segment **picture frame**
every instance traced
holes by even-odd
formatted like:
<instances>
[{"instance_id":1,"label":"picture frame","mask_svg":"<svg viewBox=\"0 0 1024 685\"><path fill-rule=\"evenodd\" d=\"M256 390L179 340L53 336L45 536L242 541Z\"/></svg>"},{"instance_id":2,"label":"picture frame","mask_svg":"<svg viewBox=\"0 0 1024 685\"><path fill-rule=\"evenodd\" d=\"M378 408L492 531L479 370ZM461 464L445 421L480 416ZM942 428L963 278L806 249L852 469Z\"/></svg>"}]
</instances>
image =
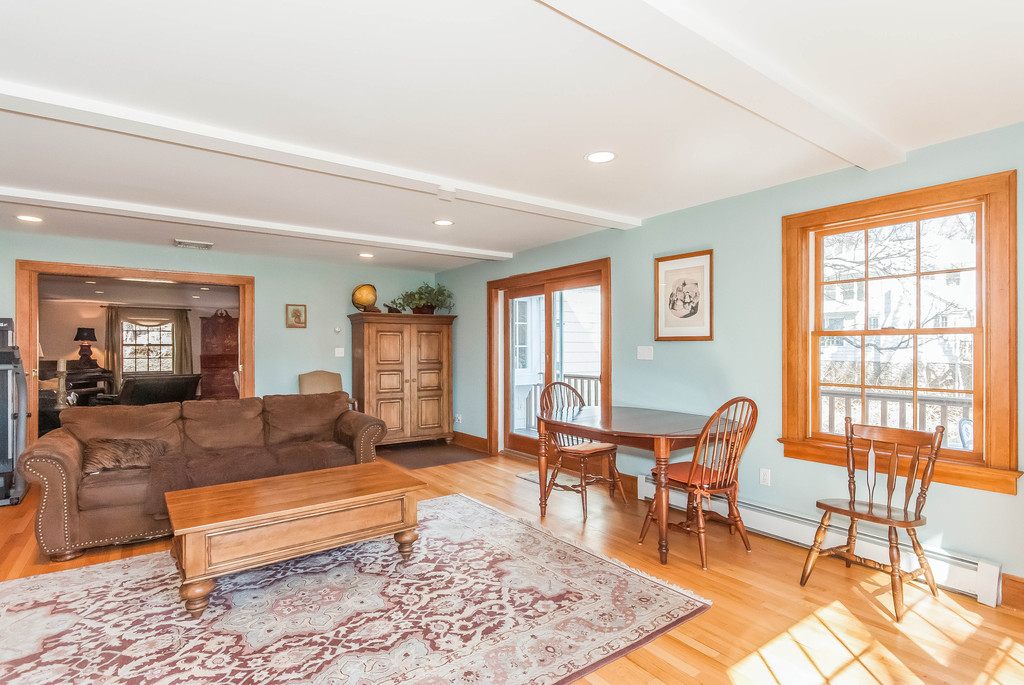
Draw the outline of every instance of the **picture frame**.
<instances>
[{"instance_id":1,"label":"picture frame","mask_svg":"<svg viewBox=\"0 0 1024 685\"><path fill-rule=\"evenodd\" d=\"M713 249L655 258L655 341L713 341Z\"/></svg>"},{"instance_id":2,"label":"picture frame","mask_svg":"<svg viewBox=\"0 0 1024 685\"><path fill-rule=\"evenodd\" d=\"M285 321L286 328L306 328L307 324L306 305L302 304L286 304Z\"/></svg>"}]
</instances>

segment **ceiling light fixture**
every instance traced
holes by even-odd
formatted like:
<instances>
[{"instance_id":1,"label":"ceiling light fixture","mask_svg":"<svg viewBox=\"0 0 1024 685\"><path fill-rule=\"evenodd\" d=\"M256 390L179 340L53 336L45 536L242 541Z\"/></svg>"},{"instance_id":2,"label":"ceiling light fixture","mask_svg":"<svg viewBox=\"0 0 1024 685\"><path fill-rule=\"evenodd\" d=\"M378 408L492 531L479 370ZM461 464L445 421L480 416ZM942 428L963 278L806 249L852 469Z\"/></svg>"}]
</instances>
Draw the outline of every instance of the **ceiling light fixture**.
<instances>
[{"instance_id":1,"label":"ceiling light fixture","mask_svg":"<svg viewBox=\"0 0 1024 685\"><path fill-rule=\"evenodd\" d=\"M18 215L16 218L22 221L32 223L39 223L44 222L42 218L30 215Z\"/></svg>"},{"instance_id":2,"label":"ceiling light fixture","mask_svg":"<svg viewBox=\"0 0 1024 685\"><path fill-rule=\"evenodd\" d=\"M211 289L208 287L200 287L199 289L202 291L208 291Z\"/></svg>"},{"instance_id":3,"label":"ceiling light fixture","mask_svg":"<svg viewBox=\"0 0 1024 685\"><path fill-rule=\"evenodd\" d=\"M97 281L86 281L83 283L88 284L97 284Z\"/></svg>"},{"instance_id":4,"label":"ceiling light fixture","mask_svg":"<svg viewBox=\"0 0 1024 685\"><path fill-rule=\"evenodd\" d=\"M192 299L201 299L201 296L195 295L194 295L190 297L192 297Z\"/></svg>"},{"instance_id":5,"label":"ceiling light fixture","mask_svg":"<svg viewBox=\"0 0 1024 685\"><path fill-rule=\"evenodd\" d=\"M97 294L104 294L105 291L99 290L95 290L94 293Z\"/></svg>"},{"instance_id":6,"label":"ceiling light fixture","mask_svg":"<svg viewBox=\"0 0 1024 685\"><path fill-rule=\"evenodd\" d=\"M360 258L369 259L374 257L375 256L371 253L360 253L359 256Z\"/></svg>"},{"instance_id":7,"label":"ceiling light fixture","mask_svg":"<svg viewBox=\"0 0 1024 685\"><path fill-rule=\"evenodd\" d=\"M433 222L434 225L442 227L452 226L454 223L454 221L445 219L438 219Z\"/></svg>"},{"instance_id":8,"label":"ceiling light fixture","mask_svg":"<svg viewBox=\"0 0 1024 685\"><path fill-rule=\"evenodd\" d=\"M205 241L174 238L174 247L204 250L208 250L213 247L214 243Z\"/></svg>"},{"instance_id":9,"label":"ceiling light fixture","mask_svg":"<svg viewBox=\"0 0 1024 685\"><path fill-rule=\"evenodd\" d=\"M616 156L615 153L608 151L595 151L584 156L586 160L593 163L606 163L614 160Z\"/></svg>"}]
</instances>

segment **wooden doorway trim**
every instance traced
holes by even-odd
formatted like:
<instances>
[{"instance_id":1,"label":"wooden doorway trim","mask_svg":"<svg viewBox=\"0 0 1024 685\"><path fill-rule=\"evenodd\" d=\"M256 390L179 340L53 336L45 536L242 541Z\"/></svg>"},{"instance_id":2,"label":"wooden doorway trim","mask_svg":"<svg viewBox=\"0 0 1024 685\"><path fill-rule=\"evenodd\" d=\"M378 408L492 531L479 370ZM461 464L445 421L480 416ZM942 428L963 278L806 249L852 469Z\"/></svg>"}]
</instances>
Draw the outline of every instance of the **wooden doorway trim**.
<instances>
[{"instance_id":1,"label":"wooden doorway trim","mask_svg":"<svg viewBox=\"0 0 1024 685\"><path fill-rule=\"evenodd\" d=\"M504 338L507 334L507 326L498 316L508 316L501 306L503 293L508 290L535 284L556 281L566 281L583 276L598 274L602 296L601 404L610 407L612 389L611 384L611 258L605 258L587 262L535 272L516 275L488 282L487 289L487 452L497 455L501 420L499 409L499 395L503 393L499 365L504 364Z\"/></svg>"},{"instance_id":2,"label":"wooden doorway trim","mask_svg":"<svg viewBox=\"0 0 1024 685\"><path fill-rule=\"evenodd\" d=\"M38 326L39 314L38 281L40 275L51 275L112 278L169 278L179 283L189 283L234 286L239 287L239 397L252 397L255 392L254 367L254 277L233 275L103 266L16 260L16 343L20 349L23 363L28 373L28 403L27 444L34 442L38 432L38 376L33 371L38 368Z\"/></svg>"}]
</instances>

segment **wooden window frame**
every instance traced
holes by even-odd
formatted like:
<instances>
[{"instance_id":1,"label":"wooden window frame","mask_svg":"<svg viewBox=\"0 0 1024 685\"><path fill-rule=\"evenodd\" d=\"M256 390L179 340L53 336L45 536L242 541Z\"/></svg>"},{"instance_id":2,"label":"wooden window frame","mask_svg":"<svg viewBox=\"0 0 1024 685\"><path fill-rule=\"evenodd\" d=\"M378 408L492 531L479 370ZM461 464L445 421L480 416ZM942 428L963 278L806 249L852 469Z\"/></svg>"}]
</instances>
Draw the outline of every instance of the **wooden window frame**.
<instances>
[{"instance_id":1,"label":"wooden window frame","mask_svg":"<svg viewBox=\"0 0 1024 685\"><path fill-rule=\"evenodd\" d=\"M810 306L814 264L809 261L816 232L931 208L960 205L973 201L984 203L984 216L978 225L982 259L978 266L980 291L984 293L984 305L979 314L979 327L983 329L983 384L984 411L980 465L943 460L936 464L934 481L1007 494L1016 494L1017 478L1017 383L1016 171L1009 171L782 217L783 299L783 408L782 443L786 457L845 467L846 454L841 435L833 438L812 437L812 333L815 327ZM884 471L888 465L879 463L876 468Z\"/></svg>"}]
</instances>

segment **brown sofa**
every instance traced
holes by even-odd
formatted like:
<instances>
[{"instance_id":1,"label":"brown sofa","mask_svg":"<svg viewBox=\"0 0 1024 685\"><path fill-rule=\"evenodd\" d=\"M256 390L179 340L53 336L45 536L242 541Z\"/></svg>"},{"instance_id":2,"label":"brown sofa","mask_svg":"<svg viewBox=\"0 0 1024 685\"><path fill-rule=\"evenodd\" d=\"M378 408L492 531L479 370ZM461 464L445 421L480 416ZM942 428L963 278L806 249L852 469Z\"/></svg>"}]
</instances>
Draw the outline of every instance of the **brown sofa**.
<instances>
[{"instance_id":1,"label":"brown sofa","mask_svg":"<svg viewBox=\"0 0 1024 685\"><path fill-rule=\"evenodd\" d=\"M386 435L383 421L350 409L347 392L313 395L273 395L262 398L194 401L137 406L73 407L61 412L62 427L45 435L23 453L17 465L24 478L42 486L35 532L41 549L55 561L75 558L86 548L166 536L172 533L162 494L167 491L374 461L376 444Z\"/></svg>"}]
</instances>

